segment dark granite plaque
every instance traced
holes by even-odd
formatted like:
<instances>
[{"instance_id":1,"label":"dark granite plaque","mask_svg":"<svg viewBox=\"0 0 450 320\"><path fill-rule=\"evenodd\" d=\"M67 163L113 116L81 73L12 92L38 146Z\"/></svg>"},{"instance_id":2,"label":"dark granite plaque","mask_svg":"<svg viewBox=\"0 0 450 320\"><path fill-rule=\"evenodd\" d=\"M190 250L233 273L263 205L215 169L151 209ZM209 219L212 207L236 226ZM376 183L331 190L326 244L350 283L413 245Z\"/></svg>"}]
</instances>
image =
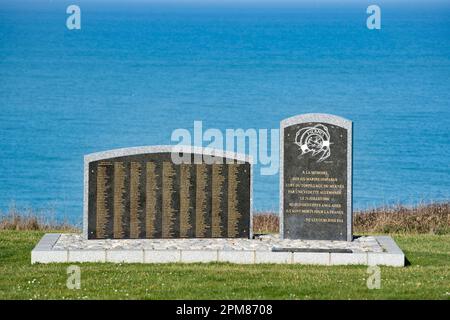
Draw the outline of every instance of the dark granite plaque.
<instances>
[{"instance_id":1,"label":"dark granite plaque","mask_svg":"<svg viewBox=\"0 0 450 320\"><path fill-rule=\"evenodd\" d=\"M172 160L170 147L147 147L138 152L135 148L114 150L86 156L85 165L85 234L90 239L184 238L247 238L251 236L251 165L249 161L216 155L214 164L205 163L198 152L189 154L188 161L175 164Z\"/></svg>"},{"instance_id":2,"label":"dark granite plaque","mask_svg":"<svg viewBox=\"0 0 450 320\"><path fill-rule=\"evenodd\" d=\"M281 163L282 171L280 175L280 231L283 238L293 239L342 240L352 241L352 123L348 120L331 115L321 114L306 114L287 119L281 122Z\"/></svg>"}]
</instances>

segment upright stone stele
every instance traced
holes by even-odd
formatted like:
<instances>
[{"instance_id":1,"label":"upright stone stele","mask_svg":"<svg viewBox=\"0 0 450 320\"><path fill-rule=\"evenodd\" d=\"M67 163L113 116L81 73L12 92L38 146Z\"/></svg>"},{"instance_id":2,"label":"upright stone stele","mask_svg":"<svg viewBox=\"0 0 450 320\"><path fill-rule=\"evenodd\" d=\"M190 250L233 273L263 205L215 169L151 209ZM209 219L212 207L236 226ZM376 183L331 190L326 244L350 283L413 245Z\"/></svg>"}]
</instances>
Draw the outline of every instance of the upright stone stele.
<instances>
[{"instance_id":1,"label":"upright stone stele","mask_svg":"<svg viewBox=\"0 0 450 320\"><path fill-rule=\"evenodd\" d=\"M352 121L336 116L327 114L305 114L292 117L281 121L280 130L280 232L281 238L294 239L331 240L343 240L352 241Z\"/></svg>"}]
</instances>

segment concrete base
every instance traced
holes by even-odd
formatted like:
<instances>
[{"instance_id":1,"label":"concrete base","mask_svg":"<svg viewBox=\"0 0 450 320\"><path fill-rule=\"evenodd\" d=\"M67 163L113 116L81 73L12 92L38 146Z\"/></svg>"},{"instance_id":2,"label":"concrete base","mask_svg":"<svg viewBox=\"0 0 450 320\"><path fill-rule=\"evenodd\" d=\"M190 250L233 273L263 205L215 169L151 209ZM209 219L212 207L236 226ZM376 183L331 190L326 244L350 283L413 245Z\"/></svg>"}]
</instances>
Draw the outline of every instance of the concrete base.
<instances>
[{"instance_id":1,"label":"concrete base","mask_svg":"<svg viewBox=\"0 0 450 320\"><path fill-rule=\"evenodd\" d=\"M332 252L295 252L295 250L284 252L278 252L270 250L203 250L171 249L165 250L143 249L103 248L93 249L69 249L53 248L62 234L46 234L31 252L31 263L72 263L95 262L128 263L188 263L227 262L241 264L274 263L281 264L335 265L379 265L403 267L405 263L405 255L390 236L376 236L375 238L383 249L383 252L354 252L350 253Z\"/></svg>"}]
</instances>

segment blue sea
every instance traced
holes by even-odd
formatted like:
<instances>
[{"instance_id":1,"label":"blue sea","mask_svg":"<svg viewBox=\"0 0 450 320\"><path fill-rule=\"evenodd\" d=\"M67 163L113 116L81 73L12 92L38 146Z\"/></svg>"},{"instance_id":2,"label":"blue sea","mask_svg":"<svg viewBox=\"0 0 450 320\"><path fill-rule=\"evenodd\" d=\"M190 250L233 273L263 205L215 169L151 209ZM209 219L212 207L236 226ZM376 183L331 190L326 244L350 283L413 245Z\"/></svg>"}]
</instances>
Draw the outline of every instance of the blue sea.
<instances>
[{"instance_id":1,"label":"blue sea","mask_svg":"<svg viewBox=\"0 0 450 320\"><path fill-rule=\"evenodd\" d=\"M369 30L366 25L368 1L355 1L343 4L328 2L249 2L179 3L172 1L164 4L147 1L11 1L0 1L0 210L4 212L12 206L47 211L75 222L81 221L83 196L83 156L89 153L123 147L171 143L171 132L179 127L192 130L194 121L201 120L204 128L277 129L282 119L298 114L316 112L340 115L354 121L354 207L362 209L401 203L406 205L450 199L450 4L443 2L375 1L382 9L381 30ZM256 167L254 181L254 210L278 210L278 175L262 176ZM66 8L73 3L81 7L81 30L68 30Z\"/></svg>"}]
</instances>

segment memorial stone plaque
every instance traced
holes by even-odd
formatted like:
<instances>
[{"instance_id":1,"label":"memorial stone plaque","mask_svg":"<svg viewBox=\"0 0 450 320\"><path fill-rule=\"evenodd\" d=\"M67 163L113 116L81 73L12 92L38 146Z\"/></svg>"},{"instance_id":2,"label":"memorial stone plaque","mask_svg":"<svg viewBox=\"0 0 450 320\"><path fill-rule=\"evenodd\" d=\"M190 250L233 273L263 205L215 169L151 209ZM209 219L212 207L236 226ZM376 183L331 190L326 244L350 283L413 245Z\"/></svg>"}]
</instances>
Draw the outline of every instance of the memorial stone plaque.
<instances>
[{"instance_id":1,"label":"memorial stone plaque","mask_svg":"<svg viewBox=\"0 0 450 320\"><path fill-rule=\"evenodd\" d=\"M208 149L189 147L179 148L175 150L173 146L157 146L113 150L85 156L84 218L83 225L85 236L89 239L185 238L251 238L251 160L243 155ZM183 162L179 163L172 160L172 151L183 154Z\"/></svg>"},{"instance_id":2,"label":"memorial stone plaque","mask_svg":"<svg viewBox=\"0 0 450 320\"><path fill-rule=\"evenodd\" d=\"M352 241L352 122L343 118L326 114L305 114L286 119L281 122L280 139L281 148L280 161L280 230L281 238L294 239L337 240Z\"/></svg>"}]
</instances>

